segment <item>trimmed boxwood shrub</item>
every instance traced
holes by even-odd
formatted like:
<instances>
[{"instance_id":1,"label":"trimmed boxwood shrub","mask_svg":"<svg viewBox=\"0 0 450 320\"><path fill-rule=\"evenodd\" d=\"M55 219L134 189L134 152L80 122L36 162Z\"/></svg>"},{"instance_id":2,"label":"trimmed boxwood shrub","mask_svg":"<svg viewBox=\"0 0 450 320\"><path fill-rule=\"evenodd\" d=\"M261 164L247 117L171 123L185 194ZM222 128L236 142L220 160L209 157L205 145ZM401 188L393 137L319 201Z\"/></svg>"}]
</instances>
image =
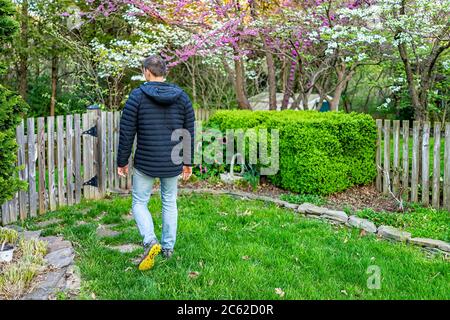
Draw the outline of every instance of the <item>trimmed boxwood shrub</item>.
<instances>
[{"instance_id":1,"label":"trimmed boxwood shrub","mask_svg":"<svg viewBox=\"0 0 450 320\"><path fill-rule=\"evenodd\" d=\"M0 171L0 204L3 204L7 200L11 199L18 190L27 186L24 182L19 180L18 173L19 168L16 165L17 156L16 129L26 109L26 104L20 96L7 89L0 85Z\"/></svg>"},{"instance_id":2,"label":"trimmed boxwood shrub","mask_svg":"<svg viewBox=\"0 0 450 320\"><path fill-rule=\"evenodd\" d=\"M376 128L375 123L369 115L354 113L303 111L256 111L239 110L235 111L217 111L208 123L209 126L220 129L224 132L228 129L241 129L256 128L279 129L280 137L280 169L278 174L269 177L274 184L288 190L300 193L325 195L344 190L354 185L365 184L372 182L376 175L375 155L376 149Z\"/></svg>"}]
</instances>

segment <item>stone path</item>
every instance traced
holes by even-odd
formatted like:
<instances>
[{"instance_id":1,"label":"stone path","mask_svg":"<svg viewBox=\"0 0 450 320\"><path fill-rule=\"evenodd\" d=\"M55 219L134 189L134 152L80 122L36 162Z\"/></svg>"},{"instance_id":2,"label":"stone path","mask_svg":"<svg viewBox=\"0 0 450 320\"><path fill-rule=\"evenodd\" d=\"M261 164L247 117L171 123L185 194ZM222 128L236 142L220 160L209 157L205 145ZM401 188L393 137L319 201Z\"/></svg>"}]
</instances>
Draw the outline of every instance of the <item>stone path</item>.
<instances>
[{"instance_id":1,"label":"stone path","mask_svg":"<svg viewBox=\"0 0 450 320\"><path fill-rule=\"evenodd\" d=\"M65 240L61 237L54 236L44 237L37 236L37 239L48 242L48 249L47 254L44 258L50 271L38 276L36 282L33 286L31 292L21 298L24 300L48 300L55 299L55 295L59 292L65 292L70 298L78 295L80 287L80 277L79 272L74 264L75 253L72 246L71 242ZM32 237L34 237L41 232L34 232ZM32 233L29 231L24 231L23 235Z\"/></svg>"},{"instance_id":2,"label":"stone path","mask_svg":"<svg viewBox=\"0 0 450 320\"><path fill-rule=\"evenodd\" d=\"M38 223L35 225L40 228L44 228L50 225L57 224L59 224L63 222L63 220L55 218L51 218L53 219L46 220Z\"/></svg>"},{"instance_id":3,"label":"stone path","mask_svg":"<svg viewBox=\"0 0 450 320\"><path fill-rule=\"evenodd\" d=\"M114 237L120 235L121 233L117 231L116 231L109 229L115 225L108 225L110 226L103 225L99 225L96 232L97 237L101 238L110 237Z\"/></svg>"},{"instance_id":4,"label":"stone path","mask_svg":"<svg viewBox=\"0 0 450 320\"><path fill-rule=\"evenodd\" d=\"M140 246L136 244L121 244L123 245L112 246L108 246L108 248L119 251L119 252L124 253L129 253L134 251L138 249L142 249L142 246Z\"/></svg>"}]
</instances>

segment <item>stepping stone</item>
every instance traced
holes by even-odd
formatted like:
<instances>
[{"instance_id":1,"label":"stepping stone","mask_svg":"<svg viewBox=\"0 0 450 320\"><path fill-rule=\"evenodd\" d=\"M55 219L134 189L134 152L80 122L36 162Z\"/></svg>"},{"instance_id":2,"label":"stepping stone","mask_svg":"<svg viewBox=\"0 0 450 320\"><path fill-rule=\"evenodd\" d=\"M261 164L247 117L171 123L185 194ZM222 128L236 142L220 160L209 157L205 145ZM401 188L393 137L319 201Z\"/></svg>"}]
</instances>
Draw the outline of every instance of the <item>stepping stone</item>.
<instances>
[{"instance_id":1,"label":"stepping stone","mask_svg":"<svg viewBox=\"0 0 450 320\"><path fill-rule=\"evenodd\" d=\"M450 244L446 242L439 240L432 239L426 238L413 238L409 240L410 243L416 245L423 247L433 248L437 248L443 251L450 252Z\"/></svg>"},{"instance_id":2,"label":"stepping stone","mask_svg":"<svg viewBox=\"0 0 450 320\"><path fill-rule=\"evenodd\" d=\"M308 203L304 203L300 205L299 205L297 209L298 212L306 214L315 215L321 215L326 213L329 209L323 207L319 207L315 205Z\"/></svg>"},{"instance_id":3,"label":"stepping stone","mask_svg":"<svg viewBox=\"0 0 450 320\"><path fill-rule=\"evenodd\" d=\"M59 224L63 222L63 220L55 218L54 218L52 219L51 219L37 223L36 226L38 226L40 228L44 228L50 225L57 224Z\"/></svg>"},{"instance_id":4,"label":"stepping stone","mask_svg":"<svg viewBox=\"0 0 450 320\"><path fill-rule=\"evenodd\" d=\"M36 231L23 231L20 235L26 240L30 240L35 239L35 240L39 239L39 238L41 234L42 230L38 230Z\"/></svg>"},{"instance_id":5,"label":"stepping stone","mask_svg":"<svg viewBox=\"0 0 450 320\"><path fill-rule=\"evenodd\" d=\"M45 256L45 260L51 265L57 268L63 268L67 266L72 264L74 259L74 252L72 247L66 247L68 248L63 248L52 252L48 254Z\"/></svg>"},{"instance_id":6,"label":"stepping stone","mask_svg":"<svg viewBox=\"0 0 450 320\"><path fill-rule=\"evenodd\" d=\"M321 218L338 222L343 223L347 222L348 218L348 216L345 212L341 211L329 210L322 215L321 214Z\"/></svg>"},{"instance_id":7,"label":"stepping stone","mask_svg":"<svg viewBox=\"0 0 450 320\"><path fill-rule=\"evenodd\" d=\"M94 217L94 221L99 221L108 213L104 211L99 214L101 215L98 215L95 219Z\"/></svg>"},{"instance_id":8,"label":"stepping stone","mask_svg":"<svg viewBox=\"0 0 450 320\"><path fill-rule=\"evenodd\" d=\"M98 237L102 238L105 237L114 237L120 235L121 233L110 229L107 227L103 226L99 226L96 233Z\"/></svg>"},{"instance_id":9,"label":"stepping stone","mask_svg":"<svg viewBox=\"0 0 450 320\"><path fill-rule=\"evenodd\" d=\"M372 221L365 219L352 215L347 222L349 226L365 230L366 232L375 233L377 232L377 228L375 224Z\"/></svg>"},{"instance_id":10,"label":"stepping stone","mask_svg":"<svg viewBox=\"0 0 450 320\"><path fill-rule=\"evenodd\" d=\"M46 274L44 278L35 288L32 292L22 297L22 300L48 300L50 295L54 293L55 289L60 289L61 285L65 272L65 270L55 270L57 271L52 271Z\"/></svg>"},{"instance_id":11,"label":"stepping stone","mask_svg":"<svg viewBox=\"0 0 450 320\"><path fill-rule=\"evenodd\" d=\"M55 251L66 248L68 248L72 247L72 245L70 241L65 240L61 237L51 236L47 237L42 237L41 240L48 242L48 246L47 248L49 253Z\"/></svg>"},{"instance_id":12,"label":"stepping stone","mask_svg":"<svg viewBox=\"0 0 450 320\"><path fill-rule=\"evenodd\" d=\"M389 226L380 226L377 233L380 237L393 240L400 241L406 241L410 239L411 237L411 233L403 231L401 231L393 227Z\"/></svg>"},{"instance_id":13,"label":"stepping stone","mask_svg":"<svg viewBox=\"0 0 450 320\"><path fill-rule=\"evenodd\" d=\"M141 248L143 247L135 244L122 244L124 245L112 246L107 246L110 248L114 250L116 250L122 253L129 253Z\"/></svg>"},{"instance_id":14,"label":"stepping stone","mask_svg":"<svg viewBox=\"0 0 450 320\"><path fill-rule=\"evenodd\" d=\"M21 226L13 225L9 225L2 227L4 228L11 229L16 231L19 232L23 232L24 230Z\"/></svg>"}]
</instances>

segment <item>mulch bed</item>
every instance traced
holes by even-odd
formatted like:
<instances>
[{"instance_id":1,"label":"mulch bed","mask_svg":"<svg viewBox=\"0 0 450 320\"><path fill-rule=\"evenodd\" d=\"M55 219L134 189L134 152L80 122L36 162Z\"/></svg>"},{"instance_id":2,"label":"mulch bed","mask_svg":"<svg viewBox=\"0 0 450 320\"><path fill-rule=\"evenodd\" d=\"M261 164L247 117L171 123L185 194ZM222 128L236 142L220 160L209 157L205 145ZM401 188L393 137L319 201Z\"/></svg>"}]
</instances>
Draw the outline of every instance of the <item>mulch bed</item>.
<instances>
[{"instance_id":1,"label":"mulch bed","mask_svg":"<svg viewBox=\"0 0 450 320\"><path fill-rule=\"evenodd\" d=\"M327 197L327 206L328 206L334 209L338 209L342 210L346 208L356 211L370 208L377 212L383 211L392 212L398 212L398 205L392 197L384 195L378 191L376 189L374 185L368 185L366 186L356 186L346 190L346 191L334 194Z\"/></svg>"},{"instance_id":2,"label":"mulch bed","mask_svg":"<svg viewBox=\"0 0 450 320\"><path fill-rule=\"evenodd\" d=\"M377 191L375 185L368 185L364 186L356 186L348 189L342 192L333 194L325 197L326 203L325 205L331 209L340 210L349 209L353 211L358 211L369 208L377 212L399 212L398 205L394 199ZM207 180L199 180L192 182L184 182L180 180L179 188L202 189L207 189L227 191L240 191L249 192L257 195L268 196L274 198L278 198L283 194L290 194L290 192L277 187L268 182L266 179L262 179L256 190L253 190L251 186L245 187L238 185L231 185L220 182L212 184ZM154 186L155 192L159 187L159 180Z\"/></svg>"},{"instance_id":3,"label":"mulch bed","mask_svg":"<svg viewBox=\"0 0 450 320\"><path fill-rule=\"evenodd\" d=\"M290 192L279 188L271 184L262 178L260 183L254 191L251 186L245 187L238 185L233 185L227 184L220 182L213 184L206 180L199 180L195 182L186 182L180 181L179 187L181 188L204 189L222 190L233 191L241 191L253 193L259 195L267 196L275 198L279 198L283 194L289 194Z\"/></svg>"}]
</instances>

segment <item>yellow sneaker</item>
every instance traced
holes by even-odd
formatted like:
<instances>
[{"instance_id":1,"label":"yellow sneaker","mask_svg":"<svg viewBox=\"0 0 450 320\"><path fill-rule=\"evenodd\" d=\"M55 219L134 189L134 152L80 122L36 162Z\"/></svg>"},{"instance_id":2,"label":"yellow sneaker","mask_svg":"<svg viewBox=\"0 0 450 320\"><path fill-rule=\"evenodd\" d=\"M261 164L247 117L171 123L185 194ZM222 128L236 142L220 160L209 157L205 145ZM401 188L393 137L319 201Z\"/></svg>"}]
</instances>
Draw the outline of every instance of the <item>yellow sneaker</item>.
<instances>
[{"instance_id":1,"label":"yellow sneaker","mask_svg":"<svg viewBox=\"0 0 450 320\"><path fill-rule=\"evenodd\" d=\"M154 243L154 244L147 246L145 250L144 254L139 264L138 269L141 271L145 271L151 269L154 265L155 257L160 253L161 249L161 245L158 243Z\"/></svg>"}]
</instances>

